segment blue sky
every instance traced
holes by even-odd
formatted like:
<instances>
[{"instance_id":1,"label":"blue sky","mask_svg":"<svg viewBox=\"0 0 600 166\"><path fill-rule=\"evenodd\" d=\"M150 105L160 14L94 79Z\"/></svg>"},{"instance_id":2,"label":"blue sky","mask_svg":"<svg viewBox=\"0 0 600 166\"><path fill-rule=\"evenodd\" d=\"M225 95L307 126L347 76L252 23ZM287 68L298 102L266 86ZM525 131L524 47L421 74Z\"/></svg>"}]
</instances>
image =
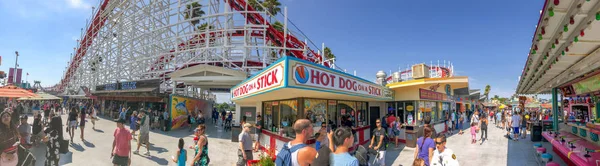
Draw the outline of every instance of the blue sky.
<instances>
[{"instance_id":1,"label":"blue sky","mask_svg":"<svg viewBox=\"0 0 600 166\"><path fill-rule=\"evenodd\" d=\"M337 64L349 71L357 70L357 75L369 80L374 80L376 71L397 70L399 66L424 62L449 60L453 62L457 75L469 76L471 89L483 88L487 83L492 86L491 95L509 96L513 93L528 53L532 38L544 0L528 1L517 0L497 1L465 0L458 1L434 0L409 1L405 0L365 1L333 0L280 0L288 9L289 18L317 45L324 42L338 58ZM48 1L32 0L0 0L0 55L2 59L0 70L8 71L8 68L14 66L14 51L20 51L19 64L25 71L30 73L29 80L41 80L43 85L53 85L59 81L77 39L86 21L91 15L91 6L97 6L99 0L52 0ZM228 95L219 95L221 102Z\"/></svg>"}]
</instances>

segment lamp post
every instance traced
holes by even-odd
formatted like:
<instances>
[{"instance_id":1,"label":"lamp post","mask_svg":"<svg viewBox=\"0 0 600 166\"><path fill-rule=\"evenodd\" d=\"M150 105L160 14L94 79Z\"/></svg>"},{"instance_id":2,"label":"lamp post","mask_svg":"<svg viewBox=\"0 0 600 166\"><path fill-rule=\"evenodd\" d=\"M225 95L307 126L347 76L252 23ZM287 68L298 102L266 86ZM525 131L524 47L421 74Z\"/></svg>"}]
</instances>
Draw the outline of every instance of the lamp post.
<instances>
[{"instance_id":1,"label":"lamp post","mask_svg":"<svg viewBox=\"0 0 600 166\"><path fill-rule=\"evenodd\" d=\"M17 75L18 60L18 55L19 57L18 51L15 51L16 56L15 63L15 67L13 71L14 72L13 75L13 84L16 84L17 82L16 73Z\"/></svg>"}]
</instances>

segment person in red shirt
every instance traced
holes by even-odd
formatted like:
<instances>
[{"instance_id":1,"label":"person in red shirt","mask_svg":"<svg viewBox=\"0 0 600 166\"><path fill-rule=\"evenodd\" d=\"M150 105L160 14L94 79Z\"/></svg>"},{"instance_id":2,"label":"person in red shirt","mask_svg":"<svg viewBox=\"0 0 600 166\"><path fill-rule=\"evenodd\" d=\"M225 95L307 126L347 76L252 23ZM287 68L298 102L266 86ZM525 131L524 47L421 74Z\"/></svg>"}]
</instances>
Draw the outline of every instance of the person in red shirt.
<instances>
[{"instance_id":1,"label":"person in red shirt","mask_svg":"<svg viewBox=\"0 0 600 166\"><path fill-rule=\"evenodd\" d=\"M389 134L391 134L393 130L392 129L392 125L396 119L395 115L392 113L393 114L389 114L391 115L387 117L386 122L387 123L389 127L388 126L388 131L385 131Z\"/></svg>"},{"instance_id":2,"label":"person in red shirt","mask_svg":"<svg viewBox=\"0 0 600 166\"><path fill-rule=\"evenodd\" d=\"M116 166L126 166L131 165L131 158L130 160L131 152L131 145L130 141L132 140L131 132L127 129L124 126L125 121L124 119L121 119L117 120L117 130L116 128L113 135L114 137L111 153L112 163Z\"/></svg>"}]
</instances>

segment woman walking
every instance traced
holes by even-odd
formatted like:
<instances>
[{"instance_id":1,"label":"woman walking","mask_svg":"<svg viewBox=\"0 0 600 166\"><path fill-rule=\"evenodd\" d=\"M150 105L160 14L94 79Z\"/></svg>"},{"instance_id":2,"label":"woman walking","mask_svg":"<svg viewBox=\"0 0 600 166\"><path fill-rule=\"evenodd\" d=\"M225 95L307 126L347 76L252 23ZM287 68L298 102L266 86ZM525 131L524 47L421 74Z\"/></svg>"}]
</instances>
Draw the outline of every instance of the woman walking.
<instances>
[{"instance_id":1,"label":"woman walking","mask_svg":"<svg viewBox=\"0 0 600 166\"><path fill-rule=\"evenodd\" d=\"M135 134L137 130L138 126L137 128L138 124L137 126L138 120L138 116L137 111L133 111L133 112L130 117L130 129L132 132L133 139L135 140L135 135L137 134Z\"/></svg>"},{"instance_id":2,"label":"woman walking","mask_svg":"<svg viewBox=\"0 0 600 166\"><path fill-rule=\"evenodd\" d=\"M71 109L68 115L68 129L67 129L69 133L71 143L73 143L73 139L75 132L75 130L77 126L77 109L73 107L71 107Z\"/></svg>"},{"instance_id":3,"label":"woman walking","mask_svg":"<svg viewBox=\"0 0 600 166\"><path fill-rule=\"evenodd\" d=\"M17 165L19 158L17 152L16 154L19 137L17 126L11 122L11 113L7 107L0 115L1 122L0 123L0 165Z\"/></svg>"},{"instance_id":4,"label":"woman walking","mask_svg":"<svg viewBox=\"0 0 600 166\"><path fill-rule=\"evenodd\" d=\"M80 112L80 118L79 125L81 133L80 137L83 143L84 141L85 143L84 135L84 131L86 120L86 113L85 109L82 104L81 112L80 110L79 114Z\"/></svg>"},{"instance_id":5,"label":"woman walking","mask_svg":"<svg viewBox=\"0 0 600 166\"><path fill-rule=\"evenodd\" d=\"M206 136L205 135L205 128L206 128L204 124L200 124L195 130L195 134L198 139L198 140L195 146L190 146L190 149L194 149L195 150L195 154L193 159L192 160L192 166L206 166L208 165L210 161L208 155L208 140Z\"/></svg>"},{"instance_id":6,"label":"woman walking","mask_svg":"<svg viewBox=\"0 0 600 166\"><path fill-rule=\"evenodd\" d=\"M424 136L420 137L417 141L417 145L415 149L415 155L414 153L415 158L421 159L425 160L425 166L429 166L429 164L432 159L435 146L434 140L430 138L432 134L432 130L428 127L424 127Z\"/></svg>"}]
</instances>

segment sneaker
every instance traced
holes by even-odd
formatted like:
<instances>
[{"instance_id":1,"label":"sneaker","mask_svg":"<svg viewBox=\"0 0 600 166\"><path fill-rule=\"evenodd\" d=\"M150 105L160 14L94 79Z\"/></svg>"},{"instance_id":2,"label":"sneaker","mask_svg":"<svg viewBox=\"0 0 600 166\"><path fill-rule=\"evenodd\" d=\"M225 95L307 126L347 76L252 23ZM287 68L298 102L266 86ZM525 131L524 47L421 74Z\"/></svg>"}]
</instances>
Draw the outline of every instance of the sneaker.
<instances>
[{"instance_id":1,"label":"sneaker","mask_svg":"<svg viewBox=\"0 0 600 166\"><path fill-rule=\"evenodd\" d=\"M150 152L148 150L145 154L144 152L144 155L149 156L150 154Z\"/></svg>"},{"instance_id":2,"label":"sneaker","mask_svg":"<svg viewBox=\"0 0 600 166\"><path fill-rule=\"evenodd\" d=\"M132 153L138 155L139 155L139 151L137 150Z\"/></svg>"}]
</instances>

